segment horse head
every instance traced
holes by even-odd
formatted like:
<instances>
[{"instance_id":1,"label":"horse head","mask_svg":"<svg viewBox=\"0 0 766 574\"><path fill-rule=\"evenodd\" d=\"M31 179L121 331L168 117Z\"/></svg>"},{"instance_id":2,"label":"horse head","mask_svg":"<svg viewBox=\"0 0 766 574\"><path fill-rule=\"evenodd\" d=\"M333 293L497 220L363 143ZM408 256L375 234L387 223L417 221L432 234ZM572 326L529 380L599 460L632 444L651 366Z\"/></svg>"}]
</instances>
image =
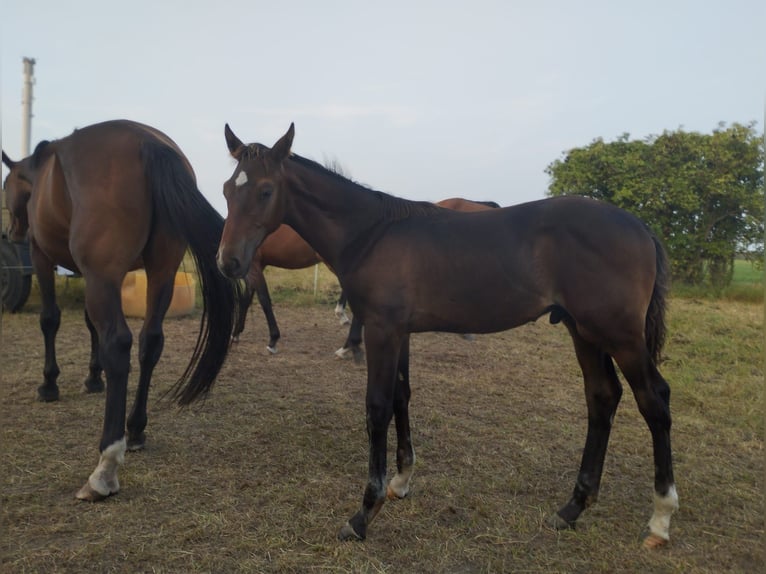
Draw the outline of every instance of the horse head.
<instances>
[{"instance_id":1,"label":"horse head","mask_svg":"<svg viewBox=\"0 0 766 574\"><path fill-rule=\"evenodd\" d=\"M270 148L260 144L243 144L226 123L225 137L230 154L238 163L231 177L224 183L223 190L227 203L228 213L220 243L217 257L219 269L228 277L242 277L246 274L255 251L269 234L276 230L283 221L286 207L287 179L283 164L290 154L294 133L294 125Z\"/></svg>"},{"instance_id":2,"label":"horse head","mask_svg":"<svg viewBox=\"0 0 766 574\"><path fill-rule=\"evenodd\" d=\"M8 232L10 239L17 242L25 241L29 226L27 211L27 204L31 196L33 177L34 173L32 168L33 156L29 156L23 160L17 161L11 160L3 150L2 153L2 161L10 170L5 180L3 187L5 194L6 206L10 214L10 226Z\"/></svg>"}]
</instances>

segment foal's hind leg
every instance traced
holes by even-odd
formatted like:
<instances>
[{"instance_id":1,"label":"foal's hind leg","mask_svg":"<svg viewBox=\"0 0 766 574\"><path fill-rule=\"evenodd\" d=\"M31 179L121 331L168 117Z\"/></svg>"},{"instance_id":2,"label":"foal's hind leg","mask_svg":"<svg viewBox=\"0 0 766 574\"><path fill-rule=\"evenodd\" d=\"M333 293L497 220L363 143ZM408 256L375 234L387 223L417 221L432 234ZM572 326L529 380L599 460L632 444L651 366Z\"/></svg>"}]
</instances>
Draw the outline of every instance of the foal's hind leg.
<instances>
[{"instance_id":1,"label":"foal's hind leg","mask_svg":"<svg viewBox=\"0 0 766 574\"><path fill-rule=\"evenodd\" d=\"M584 376L586 401L588 410L588 429L579 472L571 499L550 519L551 525L558 529L573 528L579 515L588 507L596 502L602 474L604 461L614 416L622 394L622 388L616 373L611 357L595 346L586 341L577 333L576 327L566 322L573 339L578 360Z\"/></svg>"},{"instance_id":2,"label":"foal's hind leg","mask_svg":"<svg viewBox=\"0 0 766 574\"><path fill-rule=\"evenodd\" d=\"M644 542L645 547L652 548L666 544L669 539L669 530L671 515L678 507L678 498L674 482L670 441L671 418L669 405L670 395L670 387L657 369L644 348L637 351L615 354L615 359L631 387L639 409L647 424L652 435L655 473L654 511L648 525L649 533Z\"/></svg>"},{"instance_id":3,"label":"foal's hind leg","mask_svg":"<svg viewBox=\"0 0 766 574\"><path fill-rule=\"evenodd\" d=\"M43 373L45 382L38 389L38 399L44 402L50 402L59 400L59 388L57 384L57 379L60 371L56 358L55 340L60 324L60 309L56 301L54 265L37 247L33 241L31 247L31 256L37 276L41 294L42 306L40 317L40 325L44 340L45 360Z\"/></svg>"},{"instance_id":4,"label":"foal's hind leg","mask_svg":"<svg viewBox=\"0 0 766 574\"><path fill-rule=\"evenodd\" d=\"M168 309L172 299L176 267L170 263L163 269L157 271L151 270L147 267L147 306L145 320L139 336L139 363L140 369L138 385L134 402L127 420L127 448L132 451L144 449L145 444L145 429L148 421L147 410L148 396L152 374L155 367L160 358L164 345L164 335L162 327L162 322Z\"/></svg>"},{"instance_id":5,"label":"foal's hind leg","mask_svg":"<svg viewBox=\"0 0 766 574\"><path fill-rule=\"evenodd\" d=\"M397 446L396 455L397 473L389 483L387 491L387 498L391 500L404 498L409 492L409 484L414 470L415 456L414 449L412 445L408 406L411 394L409 379L409 335L407 335L403 342L399 359L398 372L394 397L394 413L397 438Z\"/></svg>"},{"instance_id":6,"label":"foal's hind leg","mask_svg":"<svg viewBox=\"0 0 766 574\"><path fill-rule=\"evenodd\" d=\"M102 371L99 356L99 351L98 334L86 310L84 314L86 325L89 331L91 340L91 353L89 365L89 373L84 383L87 393L103 392L105 386L101 375Z\"/></svg>"}]
</instances>

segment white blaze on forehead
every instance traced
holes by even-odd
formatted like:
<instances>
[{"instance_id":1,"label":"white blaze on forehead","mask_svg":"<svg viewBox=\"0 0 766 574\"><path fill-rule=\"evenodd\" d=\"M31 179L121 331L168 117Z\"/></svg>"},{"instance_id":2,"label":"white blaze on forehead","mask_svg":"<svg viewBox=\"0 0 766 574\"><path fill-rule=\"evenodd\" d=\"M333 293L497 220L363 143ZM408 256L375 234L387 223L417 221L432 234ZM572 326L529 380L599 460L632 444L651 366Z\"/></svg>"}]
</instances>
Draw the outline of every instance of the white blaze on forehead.
<instances>
[{"instance_id":1,"label":"white blaze on forehead","mask_svg":"<svg viewBox=\"0 0 766 574\"><path fill-rule=\"evenodd\" d=\"M240 171L240 172L235 180L235 185L239 187L240 186L244 185L248 180L246 173L244 171Z\"/></svg>"}]
</instances>

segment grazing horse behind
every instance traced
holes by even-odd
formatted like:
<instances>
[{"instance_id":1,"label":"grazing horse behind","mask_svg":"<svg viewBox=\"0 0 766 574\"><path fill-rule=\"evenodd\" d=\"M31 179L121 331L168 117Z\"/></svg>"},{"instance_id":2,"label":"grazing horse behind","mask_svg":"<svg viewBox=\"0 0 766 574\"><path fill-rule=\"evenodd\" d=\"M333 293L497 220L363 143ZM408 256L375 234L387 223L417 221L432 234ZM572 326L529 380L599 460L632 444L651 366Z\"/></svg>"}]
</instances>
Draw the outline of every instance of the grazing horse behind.
<instances>
[{"instance_id":1,"label":"grazing horse behind","mask_svg":"<svg viewBox=\"0 0 766 574\"><path fill-rule=\"evenodd\" d=\"M254 251L282 222L296 229L334 269L354 311L363 321L367 368L366 416L369 448L368 479L360 510L339 530L340 539L362 539L387 498L403 498L408 492L415 458L409 427L409 333L428 331L487 333L510 329L549 314L552 323L564 322L573 340L575 352L584 377L589 430L572 496L550 520L556 528L573 528L580 514L597 499L610 430L622 392L615 362L627 381L651 433L654 455L654 508L644 546L651 548L668 542L671 514L679 506L673 476L670 436L669 386L656 368L665 333L664 314L668 275L666 257L659 242L639 219L612 205L580 197L561 197L472 213L449 211L424 202L411 202L365 188L291 152L294 126L271 148L258 144L244 145L226 125L225 135L230 153L239 161L233 174L223 185L229 211L218 252L218 267L231 278L245 275ZM396 475L386 485L387 431L393 417L397 432Z\"/></svg>"},{"instance_id":2,"label":"grazing horse behind","mask_svg":"<svg viewBox=\"0 0 766 574\"><path fill-rule=\"evenodd\" d=\"M266 349L273 354L277 353L276 345L281 335L274 313L270 296L264 273L266 267L271 266L287 269L303 269L322 262L321 258L293 229L286 225L282 225L274 233L270 234L261 246L255 252L248 272L245 278L245 289L241 312L233 333L233 339L236 343L244 329L248 310L255 294L266 318L269 331L269 343ZM345 297L342 293L335 310L342 323L350 322L345 313Z\"/></svg>"},{"instance_id":3,"label":"grazing horse behind","mask_svg":"<svg viewBox=\"0 0 766 574\"><path fill-rule=\"evenodd\" d=\"M55 338L60 324L60 312L55 295L54 266L58 264L81 273L85 280L85 320L91 336L90 372L85 386L91 391L100 390L102 369L106 377L106 402L98 465L76 496L85 500L100 500L119 491L118 471L126 450L144 448L147 419L147 399L152 372L161 355L164 342L162 322L171 301L175 275L188 246L195 259L202 292L203 306L199 335L188 366L174 387L174 396L184 405L206 394L225 360L241 294L237 285L217 272L215 256L224 221L197 189L194 173L186 157L171 139L154 128L122 119L91 125L53 142L40 142L32 155L15 163L3 153L3 162L11 169L5 183L13 240L23 240L27 233L42 300L40 320L45 346L44 382L37 392L43 402L59 399ZM133 337L121 309L121 285L127 272L140 267L147 269L147 302L145 319L139 337L139 380L135 401L126 422L127 385Z\"/></svg>"}]
</instances>

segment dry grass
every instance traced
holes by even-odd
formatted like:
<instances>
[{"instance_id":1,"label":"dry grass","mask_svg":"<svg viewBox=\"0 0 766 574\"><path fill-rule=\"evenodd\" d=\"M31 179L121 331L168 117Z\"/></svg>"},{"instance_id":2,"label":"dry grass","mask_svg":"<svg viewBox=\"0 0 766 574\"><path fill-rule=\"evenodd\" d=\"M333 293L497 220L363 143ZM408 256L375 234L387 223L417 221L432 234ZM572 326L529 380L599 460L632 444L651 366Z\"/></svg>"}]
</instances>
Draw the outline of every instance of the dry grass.
<instances>
[{"instance_id":1,"label":"dry grass","mask_svg":"<svg viewBox=\"0 0 766 574\"><path fill-rule=\"evenodd\" d=\"M671 330L663 372L673 386L674 446L681 510L673 517L671 546L653 554L640 550L640 536L651 512L652 466L649 434L627 391L613 432L599 503L584 514L576 532L555 532L544 526L544 518L568 498L574 483L585 433L585 409L578 369L565 330L542 322L468 343L452 335L426 334L413 336L411 409L418 460L410 498L386 505L363 543L339 543L335 532L360 504L367 464L363 404L365 369L332 356L346 335L327 306L276 305L283 334L280 355L267 356L265 327L257 307L207 403L182 411L159 398L185 366L195 335L196 319L168 320L166 326L167 343L151 395L147 450L128 454L120 475L123 491L102 504L77 503L72 496L96 464L104 397L82 394L81 382L87 367L87 335L79 310L65 310L59 338L61 402L47 405L34 401L42 370L42 344L35 314L5 315L2 321L2 413L0 570L11 572L531 572L757 572L764 563L763 309L756 305L675 300L671 312Z\"/></svg>"}]
</instances>

